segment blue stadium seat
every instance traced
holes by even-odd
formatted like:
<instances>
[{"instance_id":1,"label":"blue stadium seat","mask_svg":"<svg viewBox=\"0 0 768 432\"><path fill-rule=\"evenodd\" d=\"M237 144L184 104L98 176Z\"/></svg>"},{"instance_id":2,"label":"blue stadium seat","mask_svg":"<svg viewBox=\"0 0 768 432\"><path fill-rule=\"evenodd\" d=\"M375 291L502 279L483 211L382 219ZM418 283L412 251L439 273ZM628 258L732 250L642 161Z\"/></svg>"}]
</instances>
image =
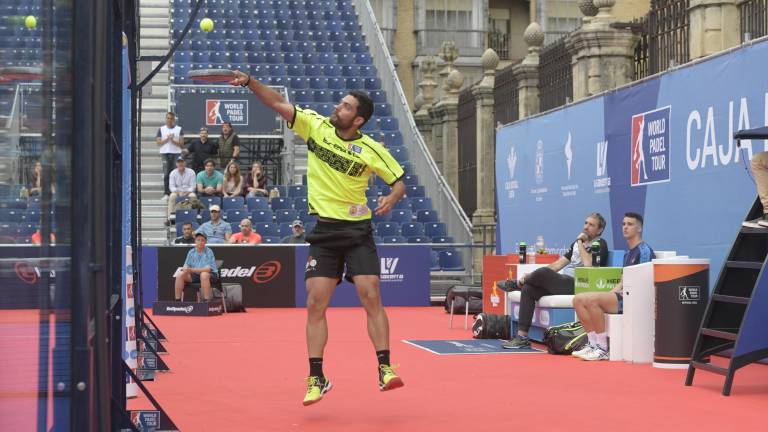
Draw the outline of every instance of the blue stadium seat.
<instances>
[{"instance_id":1,"label":"blue stadium seat","mask_svg":"<svg viewBox=\"0 0 768 432\"><path fill-rule=\"evenodd\" d=\"M404 223L408 223L413 221L412 214L411 210L403 209L405 210L393 210L391 213L391 219L393 222Z\"/></svg>"},{"instance_id":2,"label":"blue stadium seat","mask_svg":"<svg viewBox=\"0 0 768 432\"><path fill-rule=\"evenodd\" d=\"M367 77L369 78L364 78L364 85L366 90L377 90L381 88L381 81L379 78L373 77ZM383 115L385 114L381 114L379 115Z\"/></svg>"},{"instance_id":3,"label":"blue stadium seat","mask_svg":"<svg viewBox=\"0 0 768 432\"><path fill-rule=\"evenodd\" d=\"M354 43L349 44L350 50L354 53L366 53L368 52L367 45L366 47L364 43L356 42Z\"/></svg>"},{"instance_id":4,"label":"blue stadium seat","mask_svg":"<svg viewBox=\"0 0 768 432\"><path fill-rule=\"evenodd\" d=\"M432 210L433 208L432 203L432 199L428 197L416 197L411 199L411 205L414 212L417 212L423 210Z\"/></svg>"},{"instance_id":5,"label":"blue stadium seat","mask_svg":"<svg viewBox=\"0 0 768 432\"><path fill-rule=\"evenodd\" d=\"M399 236L395 235L397 236L386 236L382 237L382 239L381 243L388 244L401 244L408 243L408 241L405 237Z\"/></svg>"},{"instance_id":6,"label":"blue stadium seat","mask_svg":"<svg viewBox=\"0 0 768 432\"><path fill-rule=\"evenodd\" d=\"M277 189L278 192L280 197L285 197L287 194L287 187L284 185L276 185L269 187L270 190L275 189Z\"/></svg>"},{"instance_id":7,"label":"blue stadium seat","mask_svg":"<svg viewBox=\"0 0 768 432\"><path fill-rule=\"evenodd\" d=\"M292 202L287 197L283 197L284 194L281 193L281 197L272 198L270 203L273 211L284 209L292 209Z\"/></svg>"},{"instance_id":8,"label":"blue stadium seat","mask_svg":"<svg viewBox=\"0 0 768 432\"><path fill-rule=\"evenodd\" d=\"M410 199L407 197L403 197L402 199L397 202L393 208L393 209L397 210L408 209L406 210L411 210L411 206Z\"/></svg>"},{"instance_id":9,"label":"blue stadium seat","mask_svg":"<svg viewBox=\"0 0 768 432\"><path fill-rule=\"evenodd\" d=\"M377 75L377 71L374 65L363 65L359 66L360 76L365 77L376 77ZM374 100L374 102L386 102L386 98L382 99L384 100ZM373 91L379 91L377 90L370 90Z\"/></svg>"},{"instance_id":10,"label":"blue stadium seat","mask_svg":"<svg viewBox=\"0 0 768 432\"><path fill-rule=\"evenodd\" d=\"M378 197L379 195L379 189L378 187L374 185L375 186L370 186L365 190L366 197Z\"/></svg>"},{"instance_id":11,"label":"blue stadium seat","mask_svg":"<svg viewBox=\"0 0 768 432\"><path fill-rule=\"evenodd\" d=\"M243 209L231 209L226 211L226 216L225 220L229 222L240 222L241 220L249 217L249 213L246 209L242 208Z\"/></svg>"},{"instance_id":12,"label":"blue stadium seat","mask_svg":"<svg viewBox=\"0 0 768 432\"><path fill-rule=\"evenodd\" d=\"M301 76L291 76L288 81L290 87L294 90L305 89L309 89L309 79L305 77ZM289 68L289 75L293 75L290 72L290 65Z\"/></svg>"},{"instance_id":13,"label":"blue stadium seat","mask_svg":"<svg viewBox=\"0 0 768 432\"><path fill-rule=\"evenodd\" d=\"M425 197L425 193L424 186L418 185L409 185L411 186L406 186L406 194L407 196L412 198L417 197Z\"/></svg>"},{"instance_id":14,"label":"blue stadium seat","mask_svg":"<svg viewBox=\"0 0 768 432\"><path fill-rule=\"evenodd\" d=\"M245 208L245 204L243 196L237 196L235 197L226 197L222 199L222 209L225 211L233 209L236 209L240 210Z\"/></svg>"},{"instance_id":15,"label":"blue stadium seat","mask_svg":"<svg viewBox=\"0 0 768 432\"><path fill-rule=\"evenodd\" d=\"M405 175L403 178L405 185L417 185L418 183L418 175L414 174L408 174L410 175Z\"/></svg>"},{"instance_id":16,"label":"blue stadium seat","mask_svg":"<svg viewBox=\"0 0 768 432\"><path fill-rule=\"evenodd\" d=\"M176 227L176 236L180 238L183 234L183 223L179 224L178 222L175 227ZM200 226L197 222L191 221L193 231L197 229Z\"/></svg>"},{"instance_id":17,"label":"blue stadium seat","mask_svg":"<svg viewBox=\"0 0 768 432\"><path fill-rule=\"evenodd\" d=\"M298 217L301 221L305 223L305 224L309 222L315 222L317 221L317 217L318 216L309 214L307 210L300 210L298 213Z\"/></svg>"},{"instance_id":18,"label":"blue stadium seat","mask_svg":"<svg viewBox=\"0 0 768 432\"><path fill-rule=\"evenodd\" d=\"M372 222L377 223L384 222L388 222L392 220L392 212L389 213L385 215L379 215L375 213L372 213ZM376 204L372 207L368 206L373 210L376 208Z\"/></svg>"},{"instance_id":19,"label":"blue stadium seat","mask_svg":"<svg viewBox=\"0 0 768 432\"><path fill-rule=\"evenodd\" d=\"M294 31L293 34L293 40L296 41L300 41L304 42L305 41L309 41L311 36L309 32L307 31L302 30L298 31Z\"/></svg>"},{"instance_id":20,"label":"blue stadium seat","mask_svg":"<svg viewBox=\"0 0 768 432\"><path fill-rule=\"evenodd\" d=\"M326 90L328 87L328 78L324 77L317 76L313 76L309 78L309 87L314 90Z\"/></svg>"},{"instance_id":21,"label":"blue stadium seat","mask_svg":"<svg viewBox=\"0 0 768 432\"><path fill-rule=\"evenodd\" d=\"M346 53L350 52L350 44L343 41L336 41L334 42L329 42L334 53Z\"/></svg>"},{"instance_id":22,"label":"blue stadium seat","mask_svg":"<svg viewBox=\"0 0 768 432\"><path fill-rule=\"evenodd\" d=\"M259 209L251 211L251 218L253 223L260 222L273 222L273 213L271 209Z\"/></svg>"},{"instance_id":23,"label":"blue stadium seat","mask_svg":"<svg viewBox=\"0 0 768 432\"><path fill-rule=\"evenodd\" d=\"M267 63L272 64L280 64L284 63L283 53L275 52L268 52L266 53L265 54L265 59ZM233 57L233 63L235 59Z\"/></svg>"},{"instance_id":24,"label":"blue stadium seat","mask_svg":"<svg viewBox=\"0 0 768 432\"><path fill-rule=\"evenodd\" d=\"M290 77L303 78L304 72L304 65L302 64L288 64L286 67L286 71L288 76ZM307 88L309 87L304 87Z\"/></svg>"},{"instance_id":25,"label":"blue stadium seat","mask_svg":"<svg viewBox=\"0 0 768 432\"><path fill-rule=\"evenodd\" d=\"M439 261L441 270L448 271L464 271L464 266L463 266L460 254L454 250L446 250L439 252Z\"/></svg>"},{"instance_id":26,"label":"blue stadium seat","mask_svg":"<svg viewBox=\"0 0 768 432\"><path fill-rule=\"evenodd\" d=\"M285 77L287 74L287 69L285 65L270 64L266 64L265 67L271 77Z\"/></svg>"},{"instance_id":27,"label":"blue stadium seat","mask_svg":"<svg viewBox=\"0 0 768 432\"><path fill-rule=\"evenodd\" d=\"M294 209L298 211L307 210L308 210L308 201L307 197L298 197L294 199Z\"/></svg>"},{"instance_id":28,"label":"blue stadium seat","mask_svg":"<svg viewBox=\"0 0 768 432\"><path fill-rule=\"evenodd\" d=\"M291 222L297 219L298 217L296 210L290 208L283 208L285 209L280 209L275 212L276 222L280 223L285 222Z\"/></svg>"},{"instance_id":29,"label":"blue stadium seat","mask_svg":"<svg viewBox=\"0 0 768 432\"><path fill-rule=\"evenodd\" d=\"M332 91L332 95L334 103L338 103L343 97L347 95L348 92L346 91L345 82L343 79L340 79L341 82L344 89L345 90L334 90Z\"/></svg>"},{"instance_id":30,"label":"blue stadium seat","mask_svg":"<svg viewBox=\"0 0 768 432\"><path fill-rule=\"evenodd\" d=\"M371 117L361 128L362 131L366 133L370 133L378 129L378 121L375 117Z\"/></svg>"},{"instance_id":31,"label":"blue stadium seat","mask_svg":"<svg viewBox=\"0 0 768 432\"><path fill-rule=\"evenodd\" d=\"M302 60L301 56L298 53L294 52L285 52L283 56L283 59L286 65L294 65L301 64Z\"/></svg>"},{"instance_id":32,"label":"blue stadium seat","mask_svg":"<svg viewBox=\"0 0 768 432\"><path fill-rule=\"evenodd\" d=\"M269 235L264 235L266 236L262 236L262 243L267 244L277 244L281 243L281 238L277 235L273 236Z\"/></svg>"},{"instance_id":33,"label":"blue stadium seat","mask_svg":"<svg viewBox=\"0 0 768 432\"><path fill-rule=\"evenodd\" d=\"M347 77L346 82L347 89L352 90L362 90L364 87L364 83L362 79L358 78L348 78Z\"/></svg>"},{"instance_id":34,"label":"blue stadium seat","mask_svg":"<svg viewBox=\"0 0 768 432\"><path fill-rule=\"evenodd\" d=\"M379 185L382 193L382 195L389 195L391 192L391 187L385 183L379 178L377 178L377 181L381 181L381 184Z\"/></svg>"},{"instance_id":35,"label":"blue stadium seat","mask_svg":"<svg viewBox=\"0 0 768 432\"><path fill-rule=\"evenodd\" d=\"M254 230L262 236L275 236L275 237L279 236L279 228L277 223L271 222L261 222L257 223L254 223Z\"/></svg>"},{"instance_id":36,"label":"blue stadium seat","mask_svg":"<svg viewBox=\"0 0 768 432\"><path fill-rule=\"evenodd\" d=\"M241 232L240 231L240 221L236 221L238 222L229 222L231 227L232 232L233 234Z\"/></svg>"},{"instance_id":37,"label":"blue stadium seat","mask_svg":"<svg viewBox=\"0 0 768 432\"><path fill-rule=\"evenodd\" d=\"M200 212L201 222L204 223L210 221L211 218L210 211L206 209Z\"/></svg>"},{"instance_id":38,"label":"blue stadium seat","mask_svg":"<svg viewBox=\"0 0 768 432\"><path fill-rule=\"evenodd\" d=\"M192 59L191 53L187 51L176 51L174 54L174 59L173 57L174 62L183 63L187 63L191 62L191 57Z\"/></svg>"},{"instance_id":39,"label":"blue stadium seat","mask_svg":"<svg viewBox=\"0 0 768 432\"><path fill-rule=\"evenodd\" d=\"M306 185L293 185L288 187L288 197L294 198L299 197L306 197L307 195L307 189Z\"/></svg>"},{"instance_id":40,"label":"blue stadium seat","mask_svg":"<svg viewBox=\"0 0 768 432\"><path fill-rule=\"evenodd\" d=\"M418 222L412 222L406 223L401 225L401 233L404 237L408 237L423 236L425 232L423 223Z\"/></svg>"},{"instance_id":41,"label":"blue stadium seat","mask_svg":"<svg viewBox=\"0 0 768 432\"><path fill-rule=\"evenodd\" d=\"M373 63L372 58L370 54L366 52L367 53L361 53L355 54L355 58L354 59L356 64L363 65L372 65Z\"/></svg>"},{"instance_id":42,"label":"blue stadium seat","mask_svg":"<svg viewBox=\"0 0 768 432\"><path fill-rule=\"evenodd\" d=\"M345 66L340 66L341 68L341 75L345 77L356 77L360 76L359 67L355 65L343 65Z\"/></svg>"},{"instance_id":43,"label":"blue stadium seat","mask_svg":"<svg viewBox=\"0 0 768 432\"><path fill-rule=\"evenodd\" d=\"M316 109L316 111L320 114L324 116L329 116L333 113L334 107L332 103L320 103L322 104L317 104Z\"/></svg>"},{"instance_id":44,"label":"blue stadium seat","mask_svg":"<svg viewBox=\"0 0 768 432\"><path fill-rule=\"evenodd\" d=\"M339 64L346 65L355 65L356 63L355 59L356 60L354 55L350 53L342 53L337 56L337 60Z\"/></svg>"},{"instance_id":45,"label":"blue stadium seat","mask_svg":"<svg viewBox=\"0 0 768 432\"><path fill-rule=\"evenodd\" d=\"M385 131L395 131L399 130L399 127L397 119L393 117L383 117L380 122L381 129Z\"/></svg>"},{"instance_id":46,"label":"blue stadium seat","mask_svg":"<svg viewBox=\"0 0 768 432\"><path fill-rule=\"evenodd\" d=\"M246 200L248 210L252 211L255 210L266 210L270 209L269 204L268 198L264 197L248 197Z\"/></svg>"},{"instance_id":47,"label":"blue stadium seat","mask_svg":"<svg viewBox=\"0 0 768 432\"><path fill-rule=\"evenodd\" d=\"M279 228L278 229L279 235L281 238L292 234L292 223L290 222L284 222L279 224Z\"/></svg>"},{"instance_id":48,"label":"blue stadium seat","mask_svg":"<svg viewBox=\"0 0 768 432\"><path fill-rule=\"evenodd\" d=\"M413 236L411 237L407 237L408 241L408 243L417 243L421 244L426 243L431 243L431 239L429 237L423 236Z\"/></svg>"},{"instance_id":49,"label":"blue stadium seat","mask_svg":"<svg viewBox=\"0 0 768 432\"><path fill-rule=\"evenodd\" d=\"M297 90L292 92L293 96L292 98L294 102L301 103L308 103L313 101L313 97L312 93L308 90Z\"/></svg>"},{"instance_id":50,"label":"blue stadium seat","mask_svg":"<svg viewBox=\"0 0 768 432\"><path fill-rule=\"evenodd\" d=\"M396 222L381 222L376 225L376 235L383 237L388 236L400 236L400 224Z\"/></svg>"},{"instance_id":51,"label":"blue stadium seat","mask_svg":"<svg viewBox=\"0 0 768 432\"><path fill-rule=\"evenodd\" d=\"M27 200L20 198L10 198L12 199L7 199L0 202L0 208L11 209L25 210L28 206Z\"/></svg>"},{"instance_id":52,"label":"blue stadium seat","mask_svg":"<svg viewBox=\"0 0 768 432\"><path fill-rule=\"evenodd\" d=\"M322 67L323 75L327 77L337 77L341 75L342 71L341 66L334 64L330 64L332 65L325 65Z\"/></svg>"},{"instance_id":53,"label":"blue stadium seat","mask_svg":"<svg viewBox=\"0 0 768 432\"><path fill-rule=\"evenodd\" d=\"M186 222L197 222L197 210L185 209L178 209L175 213L175 223L178 225L182 224Z\"/></svg>"},{"instance_id":54,"label":"blue stadium seat","mask_svg":"<svg viewBox=\"0 0 768 432\"><path fill-rule=\"evenodd\" d=\"M383 91L385 90L372 90L374 91L369 91L368 94L370 96L374 103L386 103L387 101L387 94Z\"/></svg>"},{"instance_id":55,"label":"blue stadium seat","mask_svg":"<svg viewBox=\"0 0 768 432\"><path fill-rule=\"evenodd\" d=\"M332 77L334 78L329 78L327 84L329 89L344 90L346 89L346 80L336 77ZM333 100L336 101L338 100Z\"/></svg>"},{"instance_id":56,"label":"blue stadium seat","mask_svg":"<svg viewBox=\"0 0 768 432\"><path fill-rule=\"evenodd\" d=\"M424 224L424 235L432 238L440 236L446 236L446 228L445 223L439 222L435 222L433 223L428 223Z\"/></svg>"},{"instance_id":57,"label":"blue stadium seat","mask_svg":"<svg viewBox=\"0 0 768 432\"><path fill-rule=\"evenodd\" d=\"M432 238L432 242L438 244L449 244L454 242L454 241L453 237L449 236L435 236L433 237Z\"/></svg>"},{"instance_id":58,"label":"blue stadium seat","mask_svg":"<svg viewBox=\"0 0 768 432\"><path fill-rule=\"evenodd\" d=\"M405 147L399 146L401 147L394 147L390 148L390 152L396 161L401 162L405 162L409 160L407 151Z\"/></svg>"},{"instance_id":59,"label":"blue stadium seat","mask_svg":"<svg viewBox=\"0 0 768 432\"><path fill-rule=\"evenodd\" d=\"M387 147L395 147L403 145L403 141L401 133L398 131L387 131L384 136L384 141Z\"/></svg>"},{"instance_id":60,"label":"blue stadium seat","mask_svg":"<svg viewBox=\"0 0 768 432\"><path fill-rule=\"evenodd\" d=\"M417 221L422 223L437 222L439 221L438 215L436 211L432 210L420 210L416 213L417 215Z\"/></svg>"}]
</instances>

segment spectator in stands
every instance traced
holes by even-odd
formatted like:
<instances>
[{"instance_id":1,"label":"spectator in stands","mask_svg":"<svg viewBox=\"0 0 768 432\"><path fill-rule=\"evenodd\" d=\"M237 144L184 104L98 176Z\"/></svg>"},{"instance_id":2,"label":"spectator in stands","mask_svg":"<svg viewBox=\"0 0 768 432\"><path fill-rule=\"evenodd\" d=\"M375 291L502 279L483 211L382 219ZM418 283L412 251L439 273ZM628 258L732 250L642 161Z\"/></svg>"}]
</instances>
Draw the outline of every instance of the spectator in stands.
<instances>
[{"instance_id":1,"label":"spectator in stands","mask_svg":"<svg viewBox=\"0 0 768 432\"><path fill-rule=\"evenodd\" d=\"M171 172L169 180L169 188L171 192L167 207L167 214L169 218L171 214L175 212L176 206L176 201L177 197L195 197L196 176L193 170L186 168L186 163L184 157L179 155L176 160L176 168Z\"/></svg>"},{"instance_id":2,"label":"spectator in stands","mask_svg":"<svg viewBox=\"0 0 768 432\"><path fill-rule=\"evenodd\" d=\"M224 174L223 193L223 197L230 197L241 196L244 182L240 172L239 164L236 162L230 162L227 166Z\"/></svg>"},{"instance_id":3,"label":"spectator in stands","mask_svg":"<svg viewBox=\"0 0 768 432\"><path fill-rule=\"evenodd\" d=\"M259 244L263 241L261 235L253 231L251 222L247 217L240 222L240 232L233 234L229 239L229 243L236 244Z\"/></svg>"},{"instance_id":4,"label":"spectator in stands","mask_svg":"<svg viewBox=\"0 0 768 432\"><path fill-rule=\"evenodd\" d=\"M207 159L204 164L205 170L199 173L198 173L196 178L198 195L203 196L222 196L224 177L219 171L215 170L215 163L213 159Z\"/></svg>"},{"instance_id":5,"label":"spectator in stands","mask_svg":"<svg viewBox=\"0 0 768 432\"><path fill-rule=\"evenodd\" d=\"M599 241L601 262L607 262L608 248L607 243L600 237L607 223L600 213L592 213L586 218L582 231L565 254L556 261L527 275L522 275L517 284L510 284L500 288L506 291L514 290L517 286L521 286L521 295L517 335L511 340L502 344L503 348L510 349L525 349L530 348L530 340L528 334L532 320L536 302L545 295L574 295L574 268L582 266L592 266L591 245L594 240Z\"/></svg>"},{"instance_id":6,"label":"spectator in stands","mask_svg":"<svg viewBox=\"0 0 768 432\"><path fill-rule=\"evenodd\" d=\"M208 128L202 127L199 133L199 138L194 139L189 143L184 151L192 155L192 169L197 173L202 172L204 169L205 160L217 157L219 147L217 141L208 139Z\"/></svg>"},{"instance_id":7,"label":"spectator in stands","mask_svg":"<svg viewBox=\"0 0 768 432\"><path fill-rule=\"evenodd\" d=\"M203 223L196 231L196 233L204 233L206 236L206 240L212 244L221 243L226 243L230 238L232 234L232 230L230 224L221 220L221 210L219 206L214 204L209 207L211 217L210 221Z\"/></svg>"},{"instance_id":8,"label":"spectator in stands","mask_svg":"<svg viewBox=\"0 0 768 432\"><path fill-rule=\"evenodd\" d=\"M748 227L759 228L768 228L768 152L764 151L755 154L751 161L752 170L756 184L758 193L763 209L763 215L755 220L744 222L743 225Z\"/></svg>"},{"instance_id":9,"label":"spectator in stands","mask_svg":"<svg viewBox=\"0 0 768 432\"><path fill-rule=\"evenodd\" d=\"M195 248L189 250L181 272L175 277L175 300L180 302L185 284L190 283L200 283L201 287L201 293L204 301L210 301L212 293L212 284L215 284L219 277L215 257L212 250L206 246L207 240L206 234L198 231L195 235Z\"/></svg>"},{"instance_id":10,"label":"spectator in stands","mask_svg":"<svg viewBox=\"0 0 768 432\"><path fill-rule=\"evenodd\" d=\"M237 162L237 158L239 157L240 149L239 136L234 131L230 122L224 122L222 125L222 133L219 139L219 148L220 166L226 166L231 162Z\"/></svg>"},{"instance_id":11,"label":"spectator in stands","mask_svg":"<svg viewBox=\"0 0 768 432\"><path fill-rule=\"evenodd\" d=\"M309 373L303 405L310 405L320 401L325 393L331 389L331 383L323 374L323 354L328 337L326 310L335 288L343 278L354 283L361 303L367 314L369 336L376 353L379 388L384 392L404 386L403 380L393 372L390 362L388 319L381 300L380 283L380 264L371 228L371 211L366 204L365 188L371 172L375 172L383 181L391 186L391 193L378 199L378 204L373 211L378 215L387 215L405 193L402 168L387 150L359 130L373 115L374 105L369 95L361 91L351 91L340 100L329 117L292 105L277 92L243 72L235 71L231 85L248 87L263 104L283 117L291 128L308 143L308 198L310 211L318 215L318 223L307 238L310 246L305 272L307 291L307 343L309 358Z\"/></svg>"},{"instance_id":12,"label":"spectator in stands","mask_svg":"<svg viewBox=\"0 0 768 432\"><path fill-rule=\"evenodd\" d=\"M41 195L42 191L41 185L42 175L42 165L40 161L36 161L34 165L33 172L29 183L27 189L29 197Z\"/></svg>"},{"instance_id":13,"label":"spectator in stands","mask_svg":"<svg viewBox=\"0 0 768 432\"><path fill-rule=\"evenodd\" d=\"M289 235L283 238L281 242L285 244L302 244L306 243L305 236L304 226L302 221L297 219L293 221L292 226L292 235Z\"/></svg>"},{"instance_id":14,"label":"spectator in stands","mask_svg":"<svg viewBox=\"0 0 768 432\"><path fill-rule=\"evenodd\" d=\"M623 314L622 280L609 292L589 292L576 295L573 300L573 305L578 318L587 333L589 342L585 347L572 353L575 356L587 361L608 360L609 356L604 314ZM624 216L622 226L622 234L628 245L629 250L624 256L623 266L625 267L647 262L654 258L654 253L651 247L642 240L643 218L639 213L627 212Z\"/></svg>"},{"instance_id":15,"label":"spectator in stands","mask_svg":"<svg viewBox=\"0 0 768 432\"><path fill-rule=\"evenodd\" d=\"M266 197L270 194L267 189L267 178L264 172L262 163L259 160L252 163L252 167L246 179L244 190L248 197Z\"/></svg>"},{"instance_id":16,"label":"spectator in stands","mask_svg":"<svg viewBox=\"0 0 768 432\"><path fill-rule=\"evenodd\" d=\"M175 160L182 151L183 136L183 132L181 127L175 124L176 120L174 112L168 112L166 115L166 124L159 128L156 135L156 142L159 147L159 152L162 158L164 177L164 194L163 199L167 200L171 192L169 188L169 177L174 165Z\"/></svg>"},{"instance_id":17,"label":"spectator in stands","mask_svg":"<svg viewBox=\"0 0 768 432\"><path fill-rule=\"evenodd\" d=\"M36 245L40 245L42 242L42 237L40 228L39 228L32 234L30 239L32 244ZM49 235L50 243L55 245L56 241L55 234L52 232L50 232L50 237Z\"/></svg>"},{"instance_id":18,"label":"spectator in stands","mask_svg":"<svg viewBox=\"0 0 768 432\"><path fill-rule=\"evenodd\" d=\"M193 226L191 222L185 222L182 227L182 236L178 237L174 240L174 244L194 244L195 242Z\"/></svg>"}]
</instances>

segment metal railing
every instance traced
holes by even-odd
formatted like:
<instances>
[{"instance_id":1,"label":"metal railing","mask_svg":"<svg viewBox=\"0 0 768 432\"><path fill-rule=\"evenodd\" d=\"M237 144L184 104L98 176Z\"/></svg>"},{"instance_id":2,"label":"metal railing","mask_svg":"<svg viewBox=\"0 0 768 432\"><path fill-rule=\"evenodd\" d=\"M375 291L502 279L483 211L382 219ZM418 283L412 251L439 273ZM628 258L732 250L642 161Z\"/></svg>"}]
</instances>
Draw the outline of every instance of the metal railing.
<instances>
[{"instance_id":1,"label":"metal railing","mask_svg":"<svg viewBox=\"0 0 768 432\"><path fill-rule=\"evenodd\" d=\"M504 125L519 120L519 98L518 81L513 72L514 66L520 63L520 59L498 72L495 78L494 93L494 125Z\"/></svg>"},{"instance_id":2,"label":"metal railing","mask_svg":"<svg viewBox=\"0 0 768 432\"><path fill-rule=\"evenodd\" d=\"M663 71L669 68L686 63L690 60L689 47L689 0L652 0L648 14L637 22L637 28L641 33L640 41L635 52L635 78L640 79Z\"/></svg>"},{"instance_id":3,"label":"metal railing","mask_svg":"<svg viewBox=\"0 0 768 432\"><path fill-rule=\"evenodd\" d=\"M367 40L374 64L380 74L382 88L390 98L394 118L398 119L405 144L409 150L415 171L425 188L427 195L431 197L441 219L445 223L449 235L453 236L457 243L472 244L471 222L459 205L458 201L438 169L427 148L416 126L383 36L378 26L369 2L364 0L353 0L363 32L367 36ZM470 255L466 252L463 256L465 264L469 262Z\"/></svg>"},{"instance_id":4,"label":"metal railing","mask_svg":"<svg viewBox=\"0 0 768 432\"><path fill-rule=\"evenodd\" d=\"M432 55L437 52L445 41L453 41L458 49L461 55L477 56L481 55L484 50L486 30L436 29L417 29L415 31L417 42L417 55Z\"/></svg>"},{"instance_id":5,"label":"metal railing","mask_svg":"<svg viewBox=\"0 0 768 432\"><path fill-rule=\"evenodd\" d=\"M573 99L573 82L571 60L571 56L566 47L566 36L544 47L540 53L539 74L540 100L540 110L543 112L564 105Z\"/></svg>"},{"instance_id":6,"label":"metal railing","mask_svg":"<svg viewBox=\"0 0 768 432\"><path fill-rule=\"evenodd\" d=\"M457 118L458 125L458 178L463 180L459 182L459 201L462 208L467 215L473 214L477 207L477 192L478 186L476 181L477 175L477 106L476 99L472 92L472 86L468 86L459 95Z\"/></svg>"},{"instance_id":7,"label":"metal railing","mask_svg":"<svg viewBox=\"0 0 768 432\"><path fill-rule=\"evenodd\" d=\"M509 34L498 31L488 32L488 37L487 46L495 51L501 60L509 60Z\"/></svg>"},{"instance_id":8,"label":"metal railing","mask_svg":"<svg viewBox=\"0 0 768 432\"><path fill-rule=\"evenodd\" d=\"M744 0L739 4L740 12L741 41L746 42L764 36L768 33L768 0Z\"/></svg>"}]
</instances>

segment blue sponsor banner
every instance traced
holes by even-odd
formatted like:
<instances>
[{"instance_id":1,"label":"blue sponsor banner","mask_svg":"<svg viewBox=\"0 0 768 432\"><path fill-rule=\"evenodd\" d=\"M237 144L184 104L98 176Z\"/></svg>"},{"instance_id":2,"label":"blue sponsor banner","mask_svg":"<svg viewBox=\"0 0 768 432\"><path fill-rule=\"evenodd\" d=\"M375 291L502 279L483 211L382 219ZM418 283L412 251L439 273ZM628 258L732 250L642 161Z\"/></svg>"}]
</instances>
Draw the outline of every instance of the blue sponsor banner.
<instances>
[{"instance_id":1,"label":"blue sponsor banner","mask_svg":"<svg viewBox=\"0 0 768 432\"><path fill-rule=\"evenodd\" d=\"M504 341L496 339L471 339L467 340L404 340L403 342L433 353L439 355L483 354L511 354L534 353L543 353L544 351L535 348L519 349L505 349L501 346Z\"/></svg>"},{"instance_id":2,"label":"blue sponsor banner","mask_svg":"<svg viewBox=\"0 0 768 432\"><path fill-rule=\"evenodd\" d=\"M622 215L628 210L645 215L644 239L656 250L674 250L679 254L711 259L712 269L719 269L756 194L754 183L745 169L754 153L768 149L765 140L743 141L739 150L731 136L738 130L768 125L768 85L763 72L768 65L768 42L760 42L675 70L661 76L574 104L562 109L505 126L497 131L496 173L497 177L498 247L500 253L514 253L518 241L533 242L541 234L548 248L562 251L574 240L588 214L596 210L605 216L609 224L603 235L611 249L627 249L621 234ZM710 273L712 287L718 270Z\"/></svg>"},{"instance_id":3,"label":"blue sponsor banner","mask_svg":"<svg viewBox=\"0 0 768 432\"><path fill-rule=\"evenodd\" d=\"M416 245L378 245L377 249L381 264L381 292L383 304L387 306L430 306L429 288L430 284L430 249L424 246ZM296 251L295 269L296 291L295 295L297 307L305 307L307 296L304 275L306 266L310 259L308 246L297 246ZM330 302L330 306L348 307L361 306L354 285L344 280L336 289Z\"/></svg>"}]
</instances>

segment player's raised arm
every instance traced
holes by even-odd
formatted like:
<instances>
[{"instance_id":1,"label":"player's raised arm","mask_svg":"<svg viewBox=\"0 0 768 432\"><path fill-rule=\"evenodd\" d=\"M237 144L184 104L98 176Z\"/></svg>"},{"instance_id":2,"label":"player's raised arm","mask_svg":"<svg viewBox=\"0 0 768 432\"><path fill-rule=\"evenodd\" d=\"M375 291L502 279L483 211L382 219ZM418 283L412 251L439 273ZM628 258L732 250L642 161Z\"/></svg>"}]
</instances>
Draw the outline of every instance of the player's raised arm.
<instances>
[{"instance_id":1,"label":"player's raised arm","mask_svg":"<svg viewBox=\"0 0 768 432\"><path fill-rule=\"evenodd\" d=\"M286 121L291 122L294 120L294 106L285 100L282 95L273 89L264 85L256 79L240 71L233 71L234 75L234 79L229 83L232 85L246 87L253 92L260 101L265 105L282 116Z\"/></svg>"}]
</instances>

